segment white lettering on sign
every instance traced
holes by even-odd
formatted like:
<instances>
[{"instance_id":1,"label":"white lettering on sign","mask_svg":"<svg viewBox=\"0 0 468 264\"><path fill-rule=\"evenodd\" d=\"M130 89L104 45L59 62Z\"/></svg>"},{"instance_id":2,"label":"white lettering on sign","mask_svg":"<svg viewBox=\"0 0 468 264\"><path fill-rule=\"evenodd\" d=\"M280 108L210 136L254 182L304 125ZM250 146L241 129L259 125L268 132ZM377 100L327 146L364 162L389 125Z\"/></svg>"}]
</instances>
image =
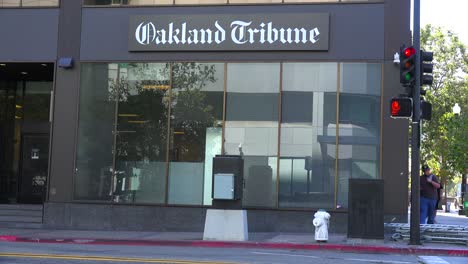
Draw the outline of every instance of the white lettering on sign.
<instances>
[{"instance_id":1,"label":"white lettering on sign","mask_svg":"<svg viewBox=\"0 0 468 264\"><path fill-rule=\"evenodd\" d=\"M226 31L220 24L216 20L213 28L194 28L190 29L186 22L177 25L172 22L168 24L166 28L158 28L151 22L142 22L136 27L135 34L135 40L142 45L148 45L153 43L157 45L171 44L180 45L207 44L215 43L220 44L226 41ZM230 23L230 37L232 42L237 45L241 45L258 43L265 44L274 44L279 42L285 45L290 44L305 44L309 43L314 44L319 41L320 30L316 27L311 29L301 28L276 28L273 22L260 23L257 28L252 26L252 21L236 20Z\"/></svg>"},{"instance_id":2,"label":"white lettering on sign","mask_svg":"<svg viewBox=\"0 0 468 264\"><path fill-rule=\"evenodd\" d=\"M250 26L251 24L251 22L238 21L235 21L231 23L232 32L231 30L231 37L234 43L239 44L244 44L248 41L245 38L246 27Z\"/></svg>"}]
</instances>

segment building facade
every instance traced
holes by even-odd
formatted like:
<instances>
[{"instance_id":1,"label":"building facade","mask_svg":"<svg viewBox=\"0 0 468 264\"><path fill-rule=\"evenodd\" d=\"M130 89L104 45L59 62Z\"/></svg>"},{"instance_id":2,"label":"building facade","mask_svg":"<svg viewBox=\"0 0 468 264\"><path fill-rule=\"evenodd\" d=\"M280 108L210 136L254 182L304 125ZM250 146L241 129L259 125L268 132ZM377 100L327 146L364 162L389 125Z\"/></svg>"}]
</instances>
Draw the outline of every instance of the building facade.
<instances>
[{"instance_id":1,"label":"building facade","mask_svg":"<svg viewBox=\"0 0 468 264\"><path fill-rule=\"evenodd\" d=\"M220 0L206 1L176 0L132 1L128 0L42 1L0 1L0 2L0 97L2 108L2 134L1 185L4 203L44 203L44 225L53 228L202 231L206 210L212 206L212 161L215 154L242 155L244 160L244 183L242 206L248 210L249 230L254 231L312 231L312 215L318 208L332 212L332 230L345 231L348 208L348 179L384 179L384 213L387 218L406 220L408 200L408 122L389 118L389 99L402 92L398 77L399 70L392 57L410 38L409 24L410 0L374 1L274 0L268 1Z\"/></svg>"}]
</instances>

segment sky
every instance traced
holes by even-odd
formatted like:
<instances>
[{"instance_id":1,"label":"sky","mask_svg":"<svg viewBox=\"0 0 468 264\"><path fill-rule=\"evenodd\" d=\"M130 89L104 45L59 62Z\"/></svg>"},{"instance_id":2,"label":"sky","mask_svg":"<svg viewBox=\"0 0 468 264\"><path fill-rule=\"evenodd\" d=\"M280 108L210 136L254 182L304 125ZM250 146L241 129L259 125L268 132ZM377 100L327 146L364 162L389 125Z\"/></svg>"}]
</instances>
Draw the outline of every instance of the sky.
<instances>
[{"instance_id":1,"label":"sky","mask_svg":"<svg viewBox=\"0 0 468 264\"><path fill-rule=\"evenodd\" d=\"M457 34L465 45L468 45L468 0L420 0L421 6L421 18L420 22L422 27L427 24L430 24L443 27L452 31ZM412 10L410 14L414 14Z\"/></svg>"}]
</instances>

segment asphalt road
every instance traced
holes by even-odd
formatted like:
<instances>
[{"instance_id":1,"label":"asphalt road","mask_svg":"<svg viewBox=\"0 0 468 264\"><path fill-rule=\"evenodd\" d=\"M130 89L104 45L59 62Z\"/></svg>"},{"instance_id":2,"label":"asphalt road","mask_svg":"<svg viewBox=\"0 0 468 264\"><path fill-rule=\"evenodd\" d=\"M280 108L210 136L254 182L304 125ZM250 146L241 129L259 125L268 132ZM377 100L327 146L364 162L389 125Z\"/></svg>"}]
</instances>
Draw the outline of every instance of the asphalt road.
<instances>
[{"instance_id":1,"label":"asphalt road","mask_svg":"<svg viewBox=\"0 0 468 264\"><path fill-rule=\"evenodd\" d=\"M466 258L432 257L432 258L407 255L373 254L346 253L330 251L267 250L263 249L233 248L213 248L179 247L131 246L124 246L60 244L17 243L5 242L0 242L0 263L17 264L59 264L75 264L140 263L200 264L251 263L266 264L289 263L300 264L305 263L336 264L366 264L370 263L397 264L425 263L430 264L466 264Z\"/></svg>"}]
</instances>

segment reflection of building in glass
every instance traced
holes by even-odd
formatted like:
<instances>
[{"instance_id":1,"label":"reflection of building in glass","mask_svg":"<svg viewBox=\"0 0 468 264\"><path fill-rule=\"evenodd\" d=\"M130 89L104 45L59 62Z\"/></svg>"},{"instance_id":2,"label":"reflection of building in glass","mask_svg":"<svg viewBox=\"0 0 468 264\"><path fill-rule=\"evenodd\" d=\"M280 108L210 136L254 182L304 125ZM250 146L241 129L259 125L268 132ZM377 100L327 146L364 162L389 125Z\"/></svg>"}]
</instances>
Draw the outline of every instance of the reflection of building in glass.
<instances>
[{"instance_id":1,"label":"reflection of building in glass","mask_svg":"<svg viewBox=\"0 0 468 264\"><path fill-rule=\"evenodd\" d=\"M322 150L319 139L324 133L328 123L335 123L336 115L337 74L338 68L338 63L284 63L283 68L282 107L281 134L280 147L281 151L280 170L280 206L286 208L291 207L314 208L334 208L335 159L328 155L322 155ZM334 153L335 139L333 138L330 143Z\"/></svg>"}]
</instances>

